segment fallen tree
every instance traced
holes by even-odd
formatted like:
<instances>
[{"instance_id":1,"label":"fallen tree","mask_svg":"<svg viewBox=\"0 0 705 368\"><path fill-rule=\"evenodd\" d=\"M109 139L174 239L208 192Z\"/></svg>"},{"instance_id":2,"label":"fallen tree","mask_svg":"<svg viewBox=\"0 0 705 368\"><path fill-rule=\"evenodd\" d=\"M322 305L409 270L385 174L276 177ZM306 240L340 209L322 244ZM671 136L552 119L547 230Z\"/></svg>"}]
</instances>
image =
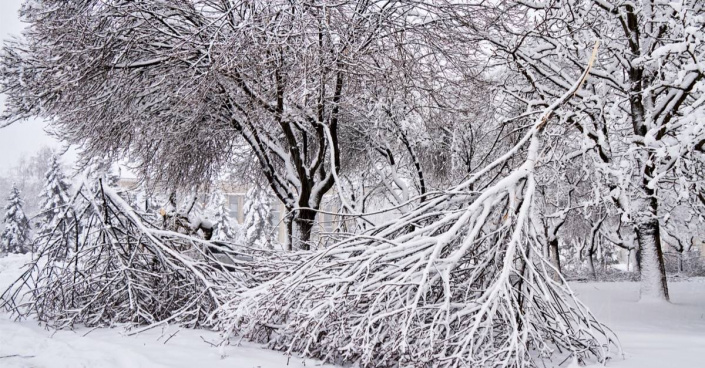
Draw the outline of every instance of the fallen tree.
<instances>
[{"instance_id":1,"label":"fallen tree","mask_svg":"<svg viewBox=\"0 0 705 368\"><path fill-rule=\"evenodd\" d=\"M54 229L41 235L37 242L37 250L24 273L1 295L0 307L10 311L18 318L34 317L54 328L73 328L77 323L89 326L112 326L116 324L141 325L147 328L166 322L190 326L213 326L213 313L237 290L257 285L276 276L279 271L274 265L286 266L288 261L280 257L294 257L223 242L210 242L200 238L164 229L150 222L148 216L133 209L117 192L101 184L91 187L84 185L78 191Z\"/></svg>"},{"instance_id":2,"label":"fallen tree","mask_svg":"<svg viewBox=\"0 0 705 368\"><path fill-rule=\"evenodd\" d=\"M555 267L542 254L542 246L531 221L535 183L534 175L542 147L541 138L553 112L571 98L588 75L589 66L571 89L540 114L516 145L495 161L452 190L428 199L419 207L390 222L353 237L315 254L290 273L235 296L221 311L222 328L229 334L269 343L271 347L336 362L347 361L366 367L540 366L540 362L558 364L568 360L605 362L609 357L611 348L619 346L614 335L577 300L563 279L555 280ZM502 178L498 167L523 155L523 163Z\"/></svg>"}]
</instances>

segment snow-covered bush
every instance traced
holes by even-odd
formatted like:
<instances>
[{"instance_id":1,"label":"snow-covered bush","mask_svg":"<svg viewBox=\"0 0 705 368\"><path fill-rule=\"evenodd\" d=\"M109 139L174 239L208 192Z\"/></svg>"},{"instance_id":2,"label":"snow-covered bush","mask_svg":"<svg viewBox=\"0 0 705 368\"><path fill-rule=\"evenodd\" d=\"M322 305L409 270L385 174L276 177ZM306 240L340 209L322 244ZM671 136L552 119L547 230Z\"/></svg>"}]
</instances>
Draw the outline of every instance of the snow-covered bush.
<instances>
[{"instance_id":1,"label":"snow-covered bush","mask_svg":"<svg viewBox=\"0 0 705 368\"><path fill-rule=\"evenodd\" d=\"M30 228L30 224L23 210L23 202L20 191L17 186L13 185L5 209L5 213L3 221L4 225L4 229L0 237L0 254L9 253L25 253L31 250Z\"/></svg>"}]
</instances>

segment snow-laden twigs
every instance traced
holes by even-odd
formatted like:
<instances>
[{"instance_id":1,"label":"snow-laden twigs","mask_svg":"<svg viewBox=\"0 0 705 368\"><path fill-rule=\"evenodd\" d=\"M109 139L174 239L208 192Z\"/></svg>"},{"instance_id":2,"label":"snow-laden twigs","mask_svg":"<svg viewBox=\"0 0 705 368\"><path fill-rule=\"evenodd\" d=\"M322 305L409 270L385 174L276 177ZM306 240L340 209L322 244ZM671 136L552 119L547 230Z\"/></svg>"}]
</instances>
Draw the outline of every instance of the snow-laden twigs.
<instances>
[{"instance_id":1,"label":"snow-laden twigs","mask_svg":"<svg viewBox=\"0 0 705 368\"><path fill-rule=\"evenodd\" d=\"M234 291L259 284L276 276L278 271L272 264L286 264L286 260L272 261L276 255L220 242L212 242L159 228L149 223L144 216L133 209L113 190L99 186L92 189L84 186L77 194L54 230L42 235L37 243L38 249L25 273L2 294L0 306L14 312L17 317L32 316L56 328L70 328L78 323L90 326L108 326L120 323L132 325L153 325L167 322L192 326L213 324L212 314ZM270 262L260 262L264 257Z\"/></svg>"},{"instance_id":2,"label":"snow-laden twigs","mask_svg":"<svg viewBox=\"0 0 705 368\"><path fill-rule=\"evenodd\" d=\"M291 273L236 296L222 310L225 331L258 340L269 341L273 347L333 361L353 361L364 367L411 366L417 367L500 366L537 366L542 361L557 363L568 358L605 362L616 339L574 296L564 282L554 280L554 268L542 255L540 243L530 221L535 187L534 170L540 159L541 131L549 121L551 113L569 99L588 75L589 67L570 90L546 109L515 147L449 193L430 200L396 220L337 244L312 256ZM490 175L492 169L521 154L527 154L522 165L476 194L457 195Z\"/></svg>"}]
</instances>

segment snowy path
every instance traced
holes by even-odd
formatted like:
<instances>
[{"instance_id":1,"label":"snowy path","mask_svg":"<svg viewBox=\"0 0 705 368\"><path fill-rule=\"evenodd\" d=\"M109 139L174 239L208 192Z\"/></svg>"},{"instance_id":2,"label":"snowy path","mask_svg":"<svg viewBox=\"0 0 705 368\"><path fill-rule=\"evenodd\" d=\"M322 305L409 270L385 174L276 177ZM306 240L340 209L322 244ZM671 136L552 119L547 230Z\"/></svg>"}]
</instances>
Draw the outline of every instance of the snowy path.
<instances>
[{"instance_id":1,"label":"snowy path","mask_svg":"<svg viewBox=\"0 0 705 368\"><path fill-rule=\"evenodd\" d=\"M288 365L285 354L264 349L258 345L246 343L241 346L224 348L224 359L219 349L210 347L204 340L216 342L220 336L210 331L182 329L164 345L164 340L178 329L174 327L167 331L156 329L136 336L126 337L121 329L98 329L83 337L88 330L54 332L45 330L32 321L12 322L3 313L0 317L0 367L72 368L77 367L125 368L129 367L170 368L189 367L268 368L321 366L320 362L292 357ZM619 335L626 360L616 359L606 366L624 368L705 367L705 279L701 279L670 283L672 304L637 303L639 285L635 283L586 283L572 284L578 295L602 321L606 323ZM0 259L0 290L19 274L18 268L26 258L13 255ZM322 365L331 368L335 366Z\"/></svg>"}]
</instances>

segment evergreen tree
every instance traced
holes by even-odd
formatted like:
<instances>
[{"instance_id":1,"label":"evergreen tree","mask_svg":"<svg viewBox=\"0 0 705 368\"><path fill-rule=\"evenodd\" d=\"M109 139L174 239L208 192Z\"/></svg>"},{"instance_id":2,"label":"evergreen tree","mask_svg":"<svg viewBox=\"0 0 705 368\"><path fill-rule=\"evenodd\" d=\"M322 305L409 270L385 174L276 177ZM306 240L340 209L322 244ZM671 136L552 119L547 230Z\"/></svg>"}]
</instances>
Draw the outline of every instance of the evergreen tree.
<instances>
[{"instance_id":1,"label":"evergreen tree","mask_svg":"<svg viewBox=\"0 0 705 368\"><path fill-rule=\"evenodd\" d=\"M66 207L70 200L69 192L70 186L61 168L57 154L51 157L48 171L45 175L45 182L44 187L40 195L41 203L38 217L41 222L40 234L52 231L57 225L63 217L66 210Z\"/></svg>"},{"instance_id":2,"label":"evergreen tree","mask_svg":"<svg viewBox=\"0 0 705 368\"><path fill-rule=\"evenodd\" d=\"M229 212L225 198L221 193L215 193L212 203L215 205L215 212L213 218L213 235L212 240L225 241L236 241L238 235L238 231L237 227L233 225L231 217L229 216Z\"/></svg>"},{"instance_id":3,"label":"evergreen tree","mask_svg":"<svg viewBox=\"0 0 705 368\"><path fill-rule=\"evenodd\" d=\"M263 188L256 187L249 190L246 195L245 203L243 208L245 217L243 225L244 233L243 235L245 244L251 246L272 248L271 236L273 232L273 226L271 222L271 210L270 199L266 192Z\"/></svg>"},{"instance_id":4,"label":"evergreen tree","mask_svg":"<svg viewBox=\"0 0 705 368\"><path fill-rule=\"evenodd\" d=\"M21 198L20 190L13 184L5 209L6 211L4 219L4 230L0 236L0 253L26 253L31 249L30 240L30 224L23 210L23 201Z\"/></svg>"}]
</instances>

